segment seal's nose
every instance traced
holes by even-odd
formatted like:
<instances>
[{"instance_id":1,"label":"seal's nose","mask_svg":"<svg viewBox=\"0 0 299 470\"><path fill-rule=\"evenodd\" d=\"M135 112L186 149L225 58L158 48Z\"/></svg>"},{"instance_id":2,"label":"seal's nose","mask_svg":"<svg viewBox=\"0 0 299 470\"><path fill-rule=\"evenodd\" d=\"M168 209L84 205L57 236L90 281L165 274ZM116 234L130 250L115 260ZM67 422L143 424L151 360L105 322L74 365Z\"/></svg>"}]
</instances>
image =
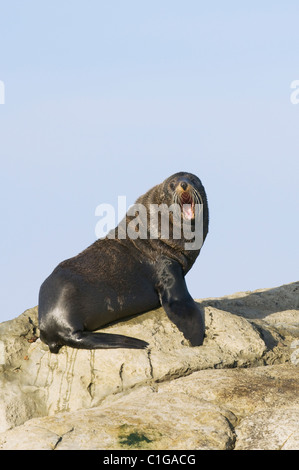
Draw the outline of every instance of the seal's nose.
<instances>
[{"instance_id":1,"label":"seal's nose","mask_svg":"<svg viewBox=\"0 0 299 470\"><path fill-rule=\"evenodd\" d=\"M185 181L182 181L180 184L183 190L185 191L187 189L188 185L189 184Z\"/></svg>"}]
</instances>

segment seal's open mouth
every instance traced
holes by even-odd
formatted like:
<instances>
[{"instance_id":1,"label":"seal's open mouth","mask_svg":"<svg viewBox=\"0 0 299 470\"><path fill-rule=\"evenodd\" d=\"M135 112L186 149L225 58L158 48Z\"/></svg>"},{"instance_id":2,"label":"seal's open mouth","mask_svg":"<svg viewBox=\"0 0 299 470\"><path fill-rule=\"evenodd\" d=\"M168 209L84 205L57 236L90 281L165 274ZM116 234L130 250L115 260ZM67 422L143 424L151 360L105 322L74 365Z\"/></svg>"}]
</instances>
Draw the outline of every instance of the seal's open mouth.
<instances>
[{"instance_id":1,"label":"seal's open mouth","mask_svg":"<svg viewBox=\"0 0 299 470\"><path fill-rule=\"evenodd\" d=\"M187 220L191 220L195 218L195 204L194 199L191 192L187 190L188 191L181 191L180 194L177 194L177 201L180 205L183 217Z\"/></svg>"},{"instance_id":2,"label":"seal's open mouth","mask_svg":"<svg viewBox=\"0 0 299 470\"><path fill-rule=\"evenodd\" d=\"M180 204L184 219L191 220L195 217L195 209L194 200L192 196L189 192L190 191L183 191L180 196L179 199Z\"/></svg>"},{"instance_id":3,"label":"seal's open mouth","mask_svg":"<svg viewBox=\"0 0 299 470\"><path fill-rule=\"evenodd\" d=\"M179 205L181 213L181 215L185 220L194 221L199 213L200 208L203 204L202 198L198 190L189 182L184 180L178 182L174 188L173 195L173 202Z\"/></svg>"}]
</instances>

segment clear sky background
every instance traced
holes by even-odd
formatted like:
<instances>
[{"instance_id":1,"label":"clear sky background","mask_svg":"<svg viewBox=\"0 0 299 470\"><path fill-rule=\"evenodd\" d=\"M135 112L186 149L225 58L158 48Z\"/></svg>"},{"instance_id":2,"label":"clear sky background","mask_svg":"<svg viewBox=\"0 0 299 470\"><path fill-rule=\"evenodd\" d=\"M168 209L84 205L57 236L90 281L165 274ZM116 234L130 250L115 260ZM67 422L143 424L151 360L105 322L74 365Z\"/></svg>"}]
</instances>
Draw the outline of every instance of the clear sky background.
<instances>
[{"instance_id":1,"label":"clear sky background","mask_svg":"<svg viewBox=\"0 0 299 470\"><path fill-rule=\"evenodd\" d=\"M206 188L210 210L210 232L198 260L186 278L190 293L196 298L225 295L244 290L272 287L298 280L299 252L298 190L299 160L299 106L291 103L291 82L299 79L299 1L253 0L249 1L151 0L50 0L0 0L0 79L5 83L5 104L0 105L1 209L1 272L0 321L11 319L37 303L39 286L59 262L80 252L95 240L95 208L102 203L116 204L118 195L126 195L129 205L151 187L177 171L189 171L198 175Z\"/></svg>"}]
</instances>

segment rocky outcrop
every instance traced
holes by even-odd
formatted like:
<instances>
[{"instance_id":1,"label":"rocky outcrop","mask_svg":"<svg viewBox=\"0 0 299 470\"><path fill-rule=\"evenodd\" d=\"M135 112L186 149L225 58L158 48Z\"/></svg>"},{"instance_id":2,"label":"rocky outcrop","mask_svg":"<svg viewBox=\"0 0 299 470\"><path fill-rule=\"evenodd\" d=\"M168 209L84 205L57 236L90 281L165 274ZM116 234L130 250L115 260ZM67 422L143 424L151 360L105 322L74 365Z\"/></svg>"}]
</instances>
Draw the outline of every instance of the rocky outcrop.
<instances>
[{"instance_id":1,"label":"rocky outcrop","mask_svg":"<svg viewBox=\"0 0 299 470\"><path fill-rule=\"evenodd\" d=\"M191 348L176 327L169 320L161 308L107 328L104 330L143 339L150 344L149 350L77 350L63 346L58 355L51 354L46 346L38 339L37 308L30 309L16 319L0 324L0 449L299 449L299 281L281 287L237 294L216 299L200 300L205 312L206 336L203 346Z\"/></svg>"}]
</instances>

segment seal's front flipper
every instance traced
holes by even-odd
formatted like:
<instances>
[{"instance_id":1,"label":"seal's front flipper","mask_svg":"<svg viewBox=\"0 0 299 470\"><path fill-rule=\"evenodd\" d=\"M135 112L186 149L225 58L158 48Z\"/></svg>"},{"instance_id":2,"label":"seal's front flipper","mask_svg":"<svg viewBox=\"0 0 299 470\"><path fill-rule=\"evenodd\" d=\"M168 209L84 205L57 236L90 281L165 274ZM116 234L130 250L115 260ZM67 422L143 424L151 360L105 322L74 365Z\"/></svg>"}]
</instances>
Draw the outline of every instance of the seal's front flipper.
<instances>
[{"instance_id":1,"label":"seal's front flipper","mask_svg":"<svg viewBox=\"0 0 299 470\"><path fill-rule=\"evenodd\" d=\"M56 353L59 351L60 347L64 345L79 349L114 349L118 348L137 349L144 349L148 346L147 342L134 338L121 335L102 333L96 333L85 331L78 331L64 336L60 334L59 342L55 344L49 344L51 352Z\"/></svg>"},{"instance_id":2,"label":"seal's front flipper","mask_svg":"<svg viewBox=\"0 0 299 470\"><path fill-rule=\"evenodd\" d=\"M175 262L164 262L161 271L161 276L159 280L158 291L161 303L170 320L174 323L183 334L186 339L189 340L192 346L200 346L203 342L205 329L203 312L197 303L195 303L188 291L182 271L181 266Z\"/></svg>"},{"instance_id":3,"label":"seal's front flipper","mask_svg":"<svg viewBox=\"0 0 299 470\"><path fill-rule=\"evenodd\" d=\"M162 301L162 304L166 313L171 321L174 323L183 334L186 339L189 340L192 346L198 346L202 345L204 337L204 331L205 329L203 316L199 307L192 299L190 300L185 300L170 302Z\"/></svg>"}]
</instances>

